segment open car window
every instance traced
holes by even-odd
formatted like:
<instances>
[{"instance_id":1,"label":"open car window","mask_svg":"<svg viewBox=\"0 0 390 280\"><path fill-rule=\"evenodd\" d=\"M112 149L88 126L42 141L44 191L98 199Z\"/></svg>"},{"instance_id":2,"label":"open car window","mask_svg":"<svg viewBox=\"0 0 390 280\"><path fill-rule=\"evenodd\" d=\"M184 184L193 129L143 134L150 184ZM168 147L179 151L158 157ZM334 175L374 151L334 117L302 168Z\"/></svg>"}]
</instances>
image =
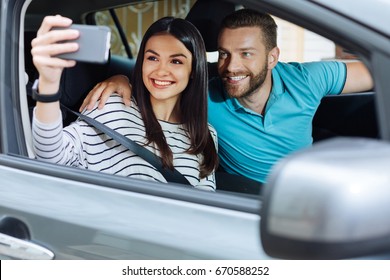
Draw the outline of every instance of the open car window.
<instances>
[{"instance_id":1,"label":"open car window","mask_svg":"<svg viewBox=\"0 0 390 280\"><path fill-rule=\"evenodd\" d=\"M71 87L70 93L83 88L81 94L77 96L78 100L70 100L72 109L77 110L83 97L87 94L93 85L114 74L124 74L131 77L132 69L138 52L138 48L144 32L149 25L158 18L169 15L179 17L186 18L193 3L178 4L167 7L158 2L143 3L109 10L102 10L89 14L87 18L94 24L108 26L112 29L111 48L111 58L110 65L106 67L85 65L80 68L75 75L66 74L63 82ZM338 98L326 98L314 117L313 126L313 142L338 136L360 136L376 138L378 134L376 123L376 114L373 102L373 92L369 94ZM289 62L303 62L333 60L347 61L359 59L352 51L345 49L328 39L299 26L275 16L275 20L278 25L278 45L281 50L280 61ZM222 172L218 174L220 189L218 190L236 195L243 194L259 194L258 185L255 191L251 191L251 181L237 180L237 187L227 187L223 186L234 181L234 176L226 175ZM90 72L89 76L95 77L87 84L80 82L80 78L86 71ZM76 118L65 111L67 115L65 122L69 123ZM356 126L356 120L364 117L364 122L359 122L359 127ZM27 57L29 70L34 68ZM32 78L37 75L29 74L31 84ZM73 80L75 76L78 76L77 80ZM86 79L81 78L84 83Z\"/></svg>"}]
</instances>

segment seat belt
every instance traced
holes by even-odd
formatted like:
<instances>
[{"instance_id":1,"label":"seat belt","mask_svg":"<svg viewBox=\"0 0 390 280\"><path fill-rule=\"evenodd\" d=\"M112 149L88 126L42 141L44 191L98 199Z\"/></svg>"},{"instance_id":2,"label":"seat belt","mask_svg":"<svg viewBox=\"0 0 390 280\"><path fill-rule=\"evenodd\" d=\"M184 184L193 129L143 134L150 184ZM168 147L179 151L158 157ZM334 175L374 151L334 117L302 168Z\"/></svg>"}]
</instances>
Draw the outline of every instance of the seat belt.
<instances>
[{"instance_id":1,"label":"seat belt","mask_svg":"<svg viewBox=\"0 0 390 280\"><path fill-rule=\"evenodd\" d=\"M162 163L161 158L156 155L152 152L137 143L114 130L110 128L102 123L92 118L82 114L74 111L67 107L61 104L63 108L79 117L82 120L96 128L110 137L149 163L157 169L163 176L166 180L168 182L178 183L182 184L191 185L187 179L179 172L174 168L173 171L163 167Z\"/></svg>"}]
</instances>

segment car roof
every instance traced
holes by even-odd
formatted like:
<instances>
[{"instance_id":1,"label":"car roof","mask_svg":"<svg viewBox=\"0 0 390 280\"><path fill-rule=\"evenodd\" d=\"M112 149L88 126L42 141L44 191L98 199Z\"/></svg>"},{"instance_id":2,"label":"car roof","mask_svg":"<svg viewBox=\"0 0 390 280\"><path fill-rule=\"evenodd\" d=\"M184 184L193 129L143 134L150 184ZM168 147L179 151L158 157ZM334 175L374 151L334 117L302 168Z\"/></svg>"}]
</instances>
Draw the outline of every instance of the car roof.
<instances>
[{"instance_id":1,"label":"car roof","mask_svg":"<svg viewBox=\"0 0 390 280\"><path fill-rule=\"evenodd\" d=\"M372 0L368 1L344 0L306 0L303 2L311 2L317 4L344 16L378 31L383 34L390 37L390 18L387 13L390 9L390 1L386 0ZM26 27L31 29L38 28L44 16L61 12L62 15L71 18L76 22L84 18L86 14L91 12L91 1L69 0L64 1L42 0L32 0L28 8L26 16ZM127 5L130 3L145 2L137 0L97 0L93 2L94 7L94 11ZM230 2L238 2L234 0Z\"/></svg>"},{"instance_id":2,"label":"car roof","mask_svg":"<svg viewBox=\"0 0 390 280\"><path fill-rule=\"evenodd\" d=\"M312 2L315 2L327 8L345 16L355 21L367 26L380 32L390 37L390 18L389 14L390 10L390 0L373 0L367 1L345 0L312 0Z\"/></svg>"},{"instance_id":3,"label":"car roof","mask_svg":"<svg viewBox=\"0 0 390 280\"><path fill-rule=\"evenodd\" d=\"M91 1L75 0L58 1L48 0L32 0L28 8L26 13L25 24L26 29L32 30L37 29L40 25L43 18L47 15L53 15L61 13L61 15L68 17L72 19L77 23L83 19L87 14L91 12L109 8L120 7L126 5L130 3L139 2L143 2L138 0L98 0L94 1L92 6ZM93 6L93 9L90 8Z\"/></svg>"}]
</instances>

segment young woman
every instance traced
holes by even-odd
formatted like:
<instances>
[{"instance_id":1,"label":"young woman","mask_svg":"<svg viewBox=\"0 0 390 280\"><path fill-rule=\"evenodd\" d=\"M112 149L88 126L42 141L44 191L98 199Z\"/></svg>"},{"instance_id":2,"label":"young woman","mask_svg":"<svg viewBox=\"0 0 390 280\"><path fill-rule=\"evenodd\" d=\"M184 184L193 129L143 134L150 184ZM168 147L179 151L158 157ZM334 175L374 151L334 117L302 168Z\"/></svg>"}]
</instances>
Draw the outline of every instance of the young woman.
<instances>
[{"instance_id":1,"label":"young woman","mask_svg":"<svg viewBox=\"0 0 390 280\"><path fill-rule=\"evenodd\" d=\"M152 24L145 34L141 44L134 71L134 76L132 81L134 96L130 107L126 106L118 95L112 95L108 100L105 107L100 110L96 107L84 114L97 120L138 143L160 156L164 167L170 169L174 167L194 186L200 189L215 190L215 181L214 172L217 165L216 132L207 122L207 70L206 53L203 41L197 29L190 23L182 19L167 17L159 20ZM52 30L53 27L68 27L71 23L70 19L59 16L49 16L44 19L36 37L32 42L33 62L40 73L36 96L38 96L33 118L33 144L38 159L61 164L114 174L158 181L166 182L163 176L151 165L106 135L79 119L67 127L62 127L60 106L57 98L46 100L44 95L54 96L59 89L61 74L64 68L74 66L76 62L55 57L57 54L75 51L79 46L75 43L63 43L63 41L75 39L79 36L78 31L69 29Z\"/></svg>"}]
</instances>

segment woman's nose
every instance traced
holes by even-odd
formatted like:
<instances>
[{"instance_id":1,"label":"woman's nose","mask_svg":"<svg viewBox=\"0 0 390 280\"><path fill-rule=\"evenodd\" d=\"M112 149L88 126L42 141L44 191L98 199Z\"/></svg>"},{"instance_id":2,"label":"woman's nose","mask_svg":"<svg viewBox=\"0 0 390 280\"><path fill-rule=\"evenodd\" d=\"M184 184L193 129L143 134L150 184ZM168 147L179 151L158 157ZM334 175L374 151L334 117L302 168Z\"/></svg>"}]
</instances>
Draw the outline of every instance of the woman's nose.
<instances>
[{"instance_id":1,"label":"woman's nose","mask_svg":"<svg viewBox=\"0 0 390 280\"><path fill-rule=\"evenodd\" d=\"M159 63L158 67L156 71L158 75L163 76L169 74L169 66L165 63Z\"/></svg>"}]
</instances>

